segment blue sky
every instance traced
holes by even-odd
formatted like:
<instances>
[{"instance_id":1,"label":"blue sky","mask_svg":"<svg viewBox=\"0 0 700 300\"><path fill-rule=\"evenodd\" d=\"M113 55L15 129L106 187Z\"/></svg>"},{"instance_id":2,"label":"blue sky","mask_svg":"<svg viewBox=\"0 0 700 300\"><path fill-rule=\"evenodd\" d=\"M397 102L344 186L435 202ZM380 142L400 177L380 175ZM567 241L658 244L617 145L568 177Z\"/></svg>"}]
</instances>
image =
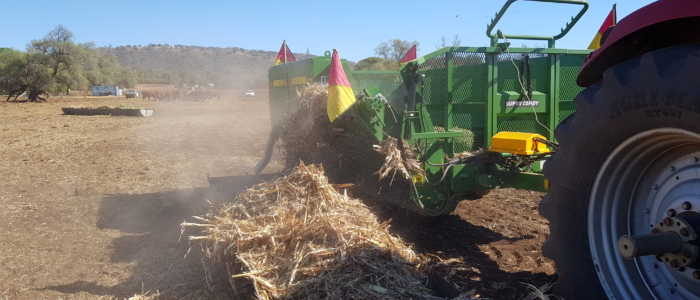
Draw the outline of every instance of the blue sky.
<instances>
[{"instance_id":1,"label":"blue sky","mask_svg":"<svg viewBox=\"0 0 700 300\"><path fill-rule=\"evenodd\" d=\"M315 1L234 0L230 1L143 1L126 0L116 1L31 1L7 0L3 5L3 28L0 32L0 46L23 50L29 41L40 38L60 24L73 32L77 42L94 42L97 46L144 45L151 43L228 47L262 50L277 51L285 38L292 52L322 55L324 51L337 48L342 58L355 61L374 55L374 49L379 43L395 38L420 42L419 55L424 55L435 50L443 35L449 39L458 34L463 46L487 46L489 41L485 34L486 25L506 0L404 1ZM556 35L568 20L577 13L581 6L529 1L516 1L510 8L497 27L507 34ZM619 0L613 1L591 0L586 14L567 36L557 42L558 48L585 49L611 9L613 3L617 3L618 20L635 10L654 1L648 0ZM513 41L514 45L543 45L543 41Z\"/></svg>"}]
</instances>

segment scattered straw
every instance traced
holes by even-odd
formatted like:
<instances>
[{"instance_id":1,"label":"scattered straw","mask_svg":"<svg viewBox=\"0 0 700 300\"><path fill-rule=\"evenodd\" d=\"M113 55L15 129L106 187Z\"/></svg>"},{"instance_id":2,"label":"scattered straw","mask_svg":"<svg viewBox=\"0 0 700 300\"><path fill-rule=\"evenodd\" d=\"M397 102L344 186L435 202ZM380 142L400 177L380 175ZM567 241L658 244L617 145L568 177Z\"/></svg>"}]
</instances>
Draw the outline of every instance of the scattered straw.
<instances>
[{"instance_id":1,"label":"scattered straw","mask_svg":"<svg viewBox=\"0 0 700 300\"><path fill-rule=\"evenodd\" d=\"M378 143L380 144L374 146L375 150L385 156L385 160L381 168L377 173L380 175L380 179L384 179L392 172L392 182L397 172L399 172L401 177L407 180L410 180L412 174L424 174L424 171L416 158L416 155L410 149L405 141L403 141L405 151L405 161L403 158L396 139L390 137Z\"/></svg>"},{"instance_id":2,"label":"scattered straw","mask_svg":"<svg viewBox=\"0 0 700 300\"><path fill-rule=\"evenodd\" d=\"M404 242L388 232L389 222L379 223L376 218L363 203L338 192L328 182L321 167L301 164L288 175L273 182L258 184L237 197L234 202L223 206L216 212L200 219L206 224L183 223L182 226L196 226L205 232L200 236L190 236L191 240L201 241L208 256L215 259L240 262L243 267L241 273L233 277L245 277L252 280L258 299L334 299L350 297L356 299L437 299L425 285L427 278L424 264Z\"/></svg>"},{"instance_id":3,"label":"scattered straw","mask_svg":"<svg viewBox=\"0 0 700 300\"><path fill-rule=\"evenodd\" d=\"M143 294L136 294L132 297L131 297L126 300L156 300L161 299L160 296L161 296L159 292L157 292L154 294L150 294L150 292L147 292Z\"/></svg>"}]
</instances>

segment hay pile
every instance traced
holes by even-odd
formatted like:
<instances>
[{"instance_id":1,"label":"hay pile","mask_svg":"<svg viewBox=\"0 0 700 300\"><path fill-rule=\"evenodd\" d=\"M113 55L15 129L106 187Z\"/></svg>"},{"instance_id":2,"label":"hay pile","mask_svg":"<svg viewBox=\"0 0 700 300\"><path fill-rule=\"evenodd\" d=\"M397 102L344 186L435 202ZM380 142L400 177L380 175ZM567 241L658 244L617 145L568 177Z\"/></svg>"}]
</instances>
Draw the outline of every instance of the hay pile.
<instances>
[{"instance_id":1,"label":"hay pile","mask_svg":"<svg viewBox=\"0 0 700 300\"><path fill-rule=\"evenodd\" d=\"M358 200L339 193L330 185L323 173L323 167L301 164L285 177L270 183L258 184L237 197L235 201L200 219L203 224L183 223L183 228L193 226L204 228L204 234L200 236L190 236L190 240L201 241L208 256L229 262L234 260L243 264L242 273L234 276L253 280L257 299L338 299L342 298L365 299L439 299L425 286L427 279L426 267L413 251L400 240L388 233L388 223L380 223L367 207Z\"/></svg>"},{"instance_id":2,"label":"hay pile","mask_svg":"<svg viewBox=\"0 0 700 300\"><path fill-rule=\"evenodd\" d=\"M416 157L415 153L411 151L406 141L403 141L405 160L402 158L401 151L398 146L398 141L394 138L390 137L381 141L379 144L374 146L375 150L386 157L382 166L378 172L380 179L384 179L392 172L392 183L397 172L399 172L401 177L407 180L410 180L413 174L419 174L424 176L424 171Z\"/></svg>"}]
</instances>

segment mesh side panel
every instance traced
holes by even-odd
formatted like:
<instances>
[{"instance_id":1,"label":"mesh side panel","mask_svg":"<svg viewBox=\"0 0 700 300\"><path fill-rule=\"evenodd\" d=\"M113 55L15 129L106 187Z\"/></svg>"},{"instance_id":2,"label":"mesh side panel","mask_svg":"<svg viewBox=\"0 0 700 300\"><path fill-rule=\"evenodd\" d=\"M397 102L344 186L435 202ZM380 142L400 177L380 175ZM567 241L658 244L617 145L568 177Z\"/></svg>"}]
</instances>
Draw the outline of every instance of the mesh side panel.
<instances>
[{"instance_id":1,"label":"mesh side panel","mask_svg":"<svg viewBox=\"0 0 700 300\"><path fill-rule=\"evenodd\" d=\"M446 123L445 113L444 110L435 110L430 108L432 107L428 107L428 113L433 124L433 126L439 126L444 127Z\"/></svg>"},{"instance_id":2,"label":"mesh side panel","mask_svg":"<svg viewBox=\"0 0 700 300\"><path fill-rule=\"evenodd\" d=\"M571 115L576 111L574 110L561 110L560 108L560 111L558 123L560 123L565 119Z\"/></svg>"},{"instance_id":3,"label":"mesh side panel","mask_svg":"<svg viewBox=\"0 0 700 300\"><path fill-rule=\"evenodd\" d=\"M395 91L398 87L404 84L399 72L381 72L373 71L369 72L355 71L353 73L354 83L352 87L355 94L361 94L366 87L371 84L375 84L383 95L388 95Z\"/></svg>"},{"instance_id":4,"label":"mesh side panel","mask_svg":"<svg viewBox=\"0 0 700 300\"><path fill-rule=\"evenodd\" d=\"M520 116L502 116L498 118L498 122L497 127L498 132L505 131L524 132L537 133L544 136L549 136L549 131L542 126L536 122L534 115L522 115ZM549 119L547 115L542 114L538 114L539 121L543 124L548 124Z\"/></svg>"},{"instance_id":5,"label":"mesh side panel","mask_svg":"<svg viewBox=\"0 0 700 300\"><path fill-rule=\"evenodd\" d=\"M561 100L573 100L579 92L585 88L579 87L576 83L576 79L585 58L585 55L561 55L560 59L559 96Z\"/></svg>"},{"instance_id":6,"label":"mesh side panel","mask_svg":"<svg viewBox=\"0 0 700 300\"><path fill-rule=\"evenodd\" d=\"M420 66L420 73L425 75L424 90L424 102L427 104L444 104L447 97L447 70L444 68L445 64L445 56L444 54L428 60Z\"/></svg>"},{"instance_id":7,"label":"mesh side panel","mask_svg":"<svg viewBox=\"0 0 700 300\"><path fill-rule=\"evenodd\" d=\"M580 87L575 83L580 69L585 59L585 55L561 55L560 58L559 95L560 101L573 100L584 88ZM561 122L576 111L570 105L566 106L560 104L559 118L558 122Z\"/></svg>"},{"instance_id":8,"label":"mesh side panel","mask_svg":"<svg viewBox=\"0 0 700 300\"><path fill-rule=\"evenodd\" d=\"M527 88L527 77L523 74L524 58L525 54L517 53L503 53L498 55L498 92L508 91L521 92L522 88L518 79L520 77L525 88ZM537 91L545 93L550 92L550 60L547 54L529 54L530 71L530 75L533 91Z\"/></svg>"},{"instance_id":9,"label":"mesh side panel","mask_svg":"<svg viewBox=\"0 0 700 300\"><path fill-rule=\"evenodd\" d=\"M471 53L455 52L453 56L453 103L463 103L486 102L487 98L488 69L485 63L485 53Z\"/></svg>"},{"instance_id":10,"label":"mesh side panel","mask_svg":"<svg viewBox=\"0 0 700 300\"><path fill-rule=\"evenodd\" d=\"M475 151L486 146L486 142L485 121L487 112L486 109L486 105L471 105L469 108L469 112L461 112L453 114L455 130L466 131L465 138L460 138L454 139L454 153Z\"/></svg>"},{"instance_id":11,"label":"mesh side panel","mask_svg":"<svg viewBox=\"0 0 700 300\"><path fill-rule=\"evenodd\" d=\"M353 74L354 81L352 85L354 94L358 95L363 94L363 91L368 85L373 84L377 86L381 94L385 96L395 111L404 111L404 99L407 95L407 91L404 84L401 75L398 71L394 72L362 71L354 71Z\"/></svg>"}]
</instances>

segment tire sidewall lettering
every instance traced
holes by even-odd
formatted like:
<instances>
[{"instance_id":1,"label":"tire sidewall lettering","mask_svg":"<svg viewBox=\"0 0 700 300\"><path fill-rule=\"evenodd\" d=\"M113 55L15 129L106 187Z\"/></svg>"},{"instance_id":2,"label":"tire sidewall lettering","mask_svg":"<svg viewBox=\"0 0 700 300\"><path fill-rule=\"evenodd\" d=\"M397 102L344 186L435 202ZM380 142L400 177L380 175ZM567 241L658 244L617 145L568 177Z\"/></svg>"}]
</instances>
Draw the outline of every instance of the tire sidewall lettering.
<instances>
[{"instance_id":1,"label":"tire sidewall lettering","mask_svg":"<svg viewBox=\"0 0 700 300\"><path fill-rule=\"evenodd\" d=\"M686 91L673 89L658 90L656 89L637 91L626 94L611 101L610 106L609 115L611 119L616 119L630 113L642 113L645 118L664 118L679 119L690 114L700 114L700 94L692 94Z\"/></svg>"}]
</instances>

